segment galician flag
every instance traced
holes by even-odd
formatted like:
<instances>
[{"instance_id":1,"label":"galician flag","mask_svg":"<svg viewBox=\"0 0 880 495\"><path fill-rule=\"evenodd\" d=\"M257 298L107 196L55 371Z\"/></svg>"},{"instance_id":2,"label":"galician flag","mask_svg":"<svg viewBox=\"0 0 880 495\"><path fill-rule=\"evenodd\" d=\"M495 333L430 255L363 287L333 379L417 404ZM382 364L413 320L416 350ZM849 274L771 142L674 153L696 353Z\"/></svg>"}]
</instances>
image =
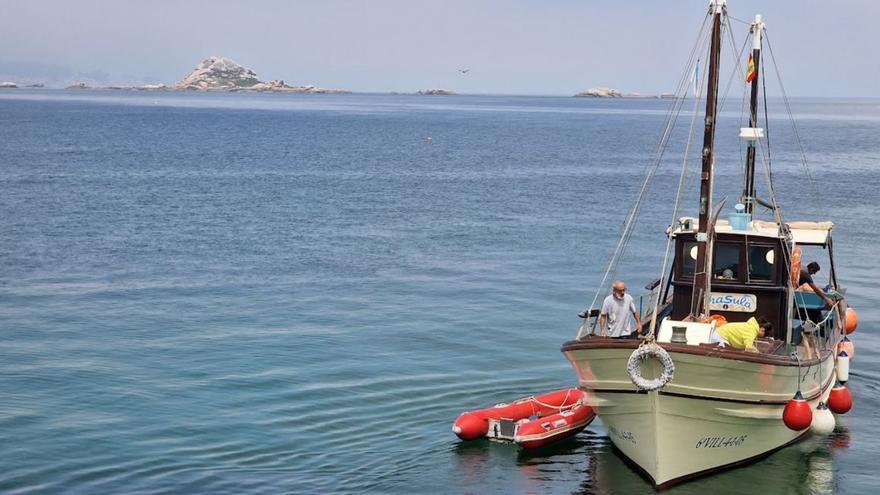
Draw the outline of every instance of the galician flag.
<instances>
[{"instance_id":1,"label":"galician flag","mask_svg":"<svg viewBox=\"0 0 880 495\"><path fill-rule=\"evenodd\" d=\"M745 78L746 82L751 82L756 78L757 74L754 61L751 53L749 56L747 70Z\"/></svg>"}]
</instances>

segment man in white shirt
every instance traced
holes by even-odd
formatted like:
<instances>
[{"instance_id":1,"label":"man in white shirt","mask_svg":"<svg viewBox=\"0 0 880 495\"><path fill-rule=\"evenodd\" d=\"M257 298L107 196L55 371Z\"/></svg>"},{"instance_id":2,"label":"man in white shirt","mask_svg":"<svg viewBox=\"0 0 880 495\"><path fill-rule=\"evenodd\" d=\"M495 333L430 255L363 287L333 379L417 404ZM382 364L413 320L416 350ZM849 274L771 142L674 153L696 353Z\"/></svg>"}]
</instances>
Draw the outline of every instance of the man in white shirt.
<instances>
[{"instance_id":1,"label":"man in white shirt","mask_svg":"<svg viewBox=\"0 0 880 495\"><path fill-rule=\"evenodd\" d=\"M632 297L626 293L626 287L623 281L617 280L612 285L612 294L606 297L602 306L599 318L599 326L600 336L607 336L615 338L630 338L637 329L630 318L630 314L634 318L636 326L640 321L640 317Z\"/></svg>"}]
</instances>

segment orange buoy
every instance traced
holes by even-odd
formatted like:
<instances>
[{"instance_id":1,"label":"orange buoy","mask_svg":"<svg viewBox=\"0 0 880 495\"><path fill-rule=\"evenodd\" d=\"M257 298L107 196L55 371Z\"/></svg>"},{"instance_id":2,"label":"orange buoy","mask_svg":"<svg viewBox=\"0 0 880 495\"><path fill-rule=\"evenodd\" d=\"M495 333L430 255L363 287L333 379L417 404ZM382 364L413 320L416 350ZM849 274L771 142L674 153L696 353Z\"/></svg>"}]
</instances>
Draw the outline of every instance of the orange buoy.
<instances>
[{"instance_id":1,"label":"orange buoy","mask_svg":"<svg viewBox=\"0 0 880 495\"><path fill-rule=\"evenodd\" d=\"M790 276L791 282L793 287L797 288L800 277L801 263L802 251L800 247L794 247L791 252L791 257Z\"/></svg>"},{"instance_id":2,"label":"orange buoy","mask_svg":"<svg viewBox=\"0 0 880 495\"><path fill-rule=\"evenodd\" d=\"M845 330L846 334L851 334L857 329L858 325L858 317L856 311L850 307L846 309L845 316Z\"/></svg>"},{"instance_id":3,"label":"orange buoy","mask_svg":"<svg viewBox=\"0 0 880 495\"><path fill-rule=\"evenodd\" d=\"M854 344L848 337L844 335L843 339L839 342L838 347L838 353L845 352L849 357L850 361L852 361L854 357Z\"/></svg>"},{"instance_id":4,"label":"orange buoy","mask_svg":"<svg viewBox=\"0 0 880 495\"><path fill-rule=\"evenodd\" d=\"M836 414L844 414L852 408L853 403L851 394L847 387L839 382L837 382L830 392L827 402L829 409Z\"/></svg>"},{"instance_id":5,"label":"orange buoy","mask_svg":"<svg viewBox=\"0 0 880 495\"><path fill-rule=\"evenodd\" d=\"M788 428L797 431L801 431L811 426L813 417L812 410L810 406L803 397L799 389L791 400L787 402L783 412L783 421Z\"/></svg>"},{"instance_id":6,"label":"orange buoy","mask_svg":"<svg viewBox=\"0 0 880 495\"><path fill-rule=\"evenodd\" d=\"M596 415L592 408L584 404L577 404L571 409L532 421L525 419L517 428L514 441L523 448L538 448L574 435L580 432L592 422Z\"/></svg>"},{"instance_id":7,"label":"orange buoy","mask_svg":"<svg viewBox=\"0 0 880 495\"><path fill-rule=\"evenodd\" d=\"M464 412L457 418L451 430L462 440L473 440L483 437L513 439L512 432L505 432L500 422L504 420L514 422L528 418L532 416L543 417L558 413L562 410L569 409L580 402L583 397L583 392L576 388L556 391L537 396L523 398L508 404L500 404L493 407L470 412Z\"/></svg>"}]
</instances>

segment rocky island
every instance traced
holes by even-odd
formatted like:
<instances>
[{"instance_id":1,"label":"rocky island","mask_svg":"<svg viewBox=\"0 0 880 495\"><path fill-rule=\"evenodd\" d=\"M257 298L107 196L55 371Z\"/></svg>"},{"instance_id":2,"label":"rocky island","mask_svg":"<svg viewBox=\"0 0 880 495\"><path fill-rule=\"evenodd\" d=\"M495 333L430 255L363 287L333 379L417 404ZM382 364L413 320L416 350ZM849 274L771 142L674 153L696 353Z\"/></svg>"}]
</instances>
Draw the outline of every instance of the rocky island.
<instances>
[{"instance_id":1,"label":"rocky island","mask_svg":"<svg viewBox=\"0 0 880 495\"><path fill-rule=\"evenodd\" d=\"M585 91L578 93L573 96L578 97L594 97L617 98L624 96L619 90L613 88L603 87L598 87L596 88L591 88Z\"/></svg>"},{"instance_id":2,"label":"rocky island","mask_svg":"<svg viewBox=\"0 0 880 495\"><path fill-rule=\"evenodd\" d=\"M298 86L287 85L283 80L273 80L266 82L259 80L255 72L225 57L212 56L199 64L190 74L172 87L176 90L219 91L232 91L239 92L243 91L266 92L309 93L350 93L344 90L320 88L312 85Z\"/></svg>"},{"instance_id":3,"label":"rocky island","mask_svg":"<svg viewBox=\"0 0 880 495\"><path fill-rule=\"evenodd\" d=\"M667 93L663 93L659 95L644 95L638 92L634 92L624 93L616 89L607 87L597 87L572 95L575 97L611 98L672 98L675 96Z\"/></svg>"},{"instance_id":4,"label":"rocky island","mask_svg":"<svg viewBox=\"0 0 880 495\"><path fill-rule=\"evenodd\" d=\"M443 89L430 89L426 90L421 90L416 93L418 95L455 95L457 94L449 90Z\"/></svg>"}]
</instances>

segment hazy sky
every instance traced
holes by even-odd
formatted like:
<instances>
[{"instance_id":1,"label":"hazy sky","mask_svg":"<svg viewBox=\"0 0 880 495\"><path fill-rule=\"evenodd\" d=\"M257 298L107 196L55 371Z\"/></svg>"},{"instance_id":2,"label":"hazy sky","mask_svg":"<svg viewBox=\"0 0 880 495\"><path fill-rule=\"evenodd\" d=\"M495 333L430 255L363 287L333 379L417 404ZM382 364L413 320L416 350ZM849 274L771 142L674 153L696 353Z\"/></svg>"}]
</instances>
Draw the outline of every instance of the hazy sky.
<instances>
[{"instance_id":1,"label":"hazy sky","mask_svg":"<svg viewBox=\"0 0 880 495\"><path fill-rule=\"evenodd\" d=\"M0 77L60 84L82 79L108 84L174 83L184 77L198 62L211 55L224 55L256 71L261 80L280 78L291 84L308 84L359 91L413 91L430 88L446 88L463 93L570 94L594 86L610 86L626 91L653 93L672 91L707 8L707 0L651 1L538 0L530 1L443 0L430 2L411 0L339 1L193 1L1 0L0 17ZM747 20L763 13L788 94L824 96L880 96L880 59L877 55L877 20L880 15L880 2L873 0L832 1L824 0L782 1L729 0L730 15ZM744 24L734 23L739 44L748 30ZM459 74L458 68L471 68L469 74Z\"/></svg>"}]
</instances>

